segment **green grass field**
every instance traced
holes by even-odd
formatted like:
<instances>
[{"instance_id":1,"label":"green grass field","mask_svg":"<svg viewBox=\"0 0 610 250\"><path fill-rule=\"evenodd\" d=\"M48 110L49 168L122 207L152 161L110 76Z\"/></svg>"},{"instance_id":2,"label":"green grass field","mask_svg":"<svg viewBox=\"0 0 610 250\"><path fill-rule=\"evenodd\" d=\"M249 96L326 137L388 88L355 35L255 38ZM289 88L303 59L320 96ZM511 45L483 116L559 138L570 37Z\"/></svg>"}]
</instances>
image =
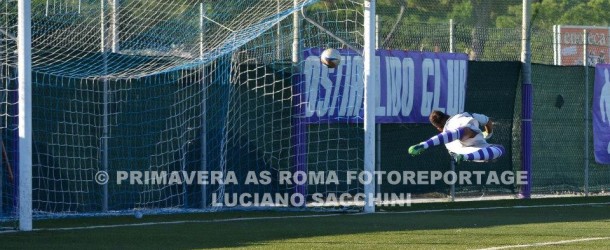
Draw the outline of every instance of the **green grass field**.
<instances>
[{"instance_id":1,"label":"green grass field","mask_svg":"<svg viewBox=\"0 0 610 250\"><path fill-rule=\"evenodd\" d=\"M339 249L510 249L518 248L541 249L608 249L610 245L610 197L593 197L589 198L577 198L517 200L416 204L410 207L396 208L380 208L383 212L373 214L278 212L227 212L148 216L138 220L130 216L118 217L40 220L34 222L35 232L0 233L0 246L4 249L93 249L101 248L163 249L245 248L312 249L322 248Z\"/></svg>"}]
</instances>

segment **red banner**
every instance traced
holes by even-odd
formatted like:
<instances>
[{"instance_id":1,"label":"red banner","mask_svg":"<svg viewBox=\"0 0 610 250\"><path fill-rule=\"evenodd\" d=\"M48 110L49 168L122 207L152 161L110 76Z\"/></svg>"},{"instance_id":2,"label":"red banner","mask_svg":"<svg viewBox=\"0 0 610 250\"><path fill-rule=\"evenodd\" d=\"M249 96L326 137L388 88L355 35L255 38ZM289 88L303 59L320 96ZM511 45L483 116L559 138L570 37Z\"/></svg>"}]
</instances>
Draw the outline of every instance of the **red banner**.
<instances>
[{"instance_id":1,"label":"red banner","mask_svg":"<svg viewBox=\"0 0 610 250\"><path fill-rule=\"evenodd\" d=\"M587 64L593 66L599 63L606 63L610 62L610 27L580 26L572 26L554 25L555 57L555 65L584 65L583 61L584 59L584 30L587 30Z\"/></svg>"}]
</instances>

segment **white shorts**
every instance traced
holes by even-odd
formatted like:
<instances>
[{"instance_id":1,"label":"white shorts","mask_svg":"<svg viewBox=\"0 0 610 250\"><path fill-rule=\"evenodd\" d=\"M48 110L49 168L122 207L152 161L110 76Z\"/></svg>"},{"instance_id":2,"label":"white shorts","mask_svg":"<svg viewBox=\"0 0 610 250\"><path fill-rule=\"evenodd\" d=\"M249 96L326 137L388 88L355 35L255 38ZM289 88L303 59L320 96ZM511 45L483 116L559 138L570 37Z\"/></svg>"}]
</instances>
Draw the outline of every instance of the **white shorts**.
<instances>
[{"instance_id":1,"label":"white shorts","mask_svg":"<svg viewBox=\"0 0 610 250\"><path fill-rule=\"evenodd\" d=\"M489 143L479 143L475 145L469 146L465 146L458 140L457 140L450 143L445 144L445 145L449 152L455 153L458 154L467 154L475 152L483 148L485 148L491 146Z\"/></svg>"}]
</instances>

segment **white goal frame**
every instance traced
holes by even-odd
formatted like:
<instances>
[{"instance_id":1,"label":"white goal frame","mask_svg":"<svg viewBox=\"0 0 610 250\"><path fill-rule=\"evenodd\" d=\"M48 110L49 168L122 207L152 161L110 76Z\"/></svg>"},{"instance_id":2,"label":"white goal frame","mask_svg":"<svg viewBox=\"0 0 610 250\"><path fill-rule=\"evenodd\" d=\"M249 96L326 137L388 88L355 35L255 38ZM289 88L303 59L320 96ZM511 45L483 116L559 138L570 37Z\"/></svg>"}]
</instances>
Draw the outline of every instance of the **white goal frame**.
<instances>
[{"instance_id":1,"label":"white goal frame","mask_svg":"<svg viewBox=\"0 0 610 250\"><path fill-rule=\"evenodd\" d=\"M18 185L18 204L19 230L24 231L32 231L32 113L31 86L32 82L31 75L31 0L19 0L18 3L18 92L18 126L19 162L18 166L19 170Z\"/></svg>"},{"instance_id":2,"label":"white goal frame","mask_svg":"<svg viewBox=\"0 0 610 250\"><path fill-rule=\"evenodd\" d=\"M372 180L364 185L364 190L365 198L364 213L375 213L375 190L376 184L374 175L375 171L375 151L376 135L375 131L376 125L375 117L376 89L372 84L375 84L376 74L374 64L375 64L376 34L376 22L375 18L376 14L376 0L364 0L364 49L363 53L364 71L364 99L363 103L364 109L364 171L370 174Z\"/></svg>"}]
</instances>

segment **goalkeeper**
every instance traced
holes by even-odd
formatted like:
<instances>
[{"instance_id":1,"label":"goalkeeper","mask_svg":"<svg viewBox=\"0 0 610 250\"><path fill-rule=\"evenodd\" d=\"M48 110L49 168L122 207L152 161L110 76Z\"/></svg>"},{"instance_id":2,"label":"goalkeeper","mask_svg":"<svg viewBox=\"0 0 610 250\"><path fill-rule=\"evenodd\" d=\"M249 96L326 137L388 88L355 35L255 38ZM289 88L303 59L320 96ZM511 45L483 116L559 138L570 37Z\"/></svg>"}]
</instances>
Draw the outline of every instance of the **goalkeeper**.
<instances>
[{"instance_id":1,"label":"goalkeeper","mask_svg":"<svg viewBox=\"0 0 610 250\"><path fill-rule=\"evenodd\" d=\"M444 144L456 162L469 161L484 162L496 159L502 155L505 150L503 146L494 144L489 144L486 140L492 137L493 129L493 123L487 116L474 113L470 114L466 112L450 116L440 111L433 111L429 117L431 124L441 132L427 140L418 144L411 146L408 151L413 156L421 154L425 150L433 146ZM480 131L482 126L485 131Z\"/></svg>"}]
</instances>

